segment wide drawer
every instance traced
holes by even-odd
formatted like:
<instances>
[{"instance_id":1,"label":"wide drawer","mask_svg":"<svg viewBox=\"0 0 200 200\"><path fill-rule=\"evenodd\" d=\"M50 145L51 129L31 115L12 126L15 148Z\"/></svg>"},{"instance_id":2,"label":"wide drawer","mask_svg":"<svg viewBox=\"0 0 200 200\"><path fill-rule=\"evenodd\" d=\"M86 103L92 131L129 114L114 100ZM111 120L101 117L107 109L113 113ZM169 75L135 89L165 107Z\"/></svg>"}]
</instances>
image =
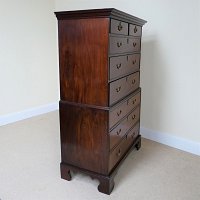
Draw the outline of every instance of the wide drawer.
<instances>
[{"instance_id":1,"label":"wide drawer","mask_svg":"<svg viewBox=\"0 0 200 200\"><path fill-rule=\"evenodd\" d=\"M135 25L131 24L129 24L129 35L133 36L137 36L141 37L142 33L142 27L140 26Z\"/></svg>"},{"instance_id":2,"label":"wide drawer","mask_svg":"<svg viewBox=\"0 0 200 200\"><path fill-rule=\"evenodd\" d=\"M111 149L119 143L119 142L124 136L134 125L139 119L140 117L140 106L139 106L134 110L118 125L109 133L110 137L110 149Z\"/></svg>"},{"instance_id":3,"label":"wide drawer","mask_svg":"<svg viewBox=\"0 0 200 200\"><path fill-rule=\"evenodd\" d=\"M110 57L109 62L109 67L110 65L109 71L110 69L109 73L110 79L113 79L124 75L125 74L139 70L140 64L140 54L132 54L130 55L114 57Z\"/></svg>"},{"instance_id":4,"label":"wide drawer","mask_svg":"<svg viewBox=\"0 0 200 200\"><path fill-rule=\"evenodd\" d=\"M113 19L111 19L111 27L110 32L115 34L119 34L128 35L128 23L127 23Z\"/></svg>"},{"instance_id":5,"label":"wide drawer","mask_svg":"<svg viewBox=\"0 0 200 200\"><path fill-rule=\"evenodd\" d=\"M115 81L111 82L110 85L110 93L109 104L111 105L115 103L121 99L125 96L137 89L139 86L139 76L140 78L139 72L137 72L130 75Z\"/></svg>"},{"instance_id":6,"label":"wide drawer","mask_svg":"<svg viewBox=\"0 0 200 200\"><path fill-rule=\"evenodd\" d=\"M110 50L110 54L124 53L129 52L140 52L140 43L141 39L139 38L135 38L121 37L117 37L111 36L109 41L110 45L109 43Z\"/></svg>"},{"instance_id":7,"label":"wide drawer","mask_svg":"<svg viewBox=\"0 0 200 200\"><path fill-rule=\"evenodd\" d=\"M127 100L120 104L115 106L109 113L109 129L110 129L124 117L133 110L136 106L140 104L140 99L141 93L140 91L136 93L129 98Z\"/></svg>"},{"instance_id":8,"label":"wide drawer","mask_svg":"<svg viewBox=\"0 0 200 200\"><path fill-rule=\"evenodd\" d=\"M134 140L133 138L137 136L132 136L134 132L135 133L138 134L139 132L139 124L136 124L134 128L132 129L136 131L131 131L125 136L124 137L121 141L119 145L110 153L109 164L109 171L111 171L114 166L121 160L127 151L130 147Z\"/></svg>"}]
</instances>

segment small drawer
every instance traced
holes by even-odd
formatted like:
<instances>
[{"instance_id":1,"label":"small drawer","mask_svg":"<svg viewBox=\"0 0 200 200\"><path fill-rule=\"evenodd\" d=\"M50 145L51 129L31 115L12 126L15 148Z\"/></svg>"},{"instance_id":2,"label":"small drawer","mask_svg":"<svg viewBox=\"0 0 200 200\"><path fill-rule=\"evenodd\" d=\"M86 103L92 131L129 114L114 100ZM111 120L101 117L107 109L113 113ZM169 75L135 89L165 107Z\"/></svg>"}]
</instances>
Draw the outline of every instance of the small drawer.
<instances>
[{"instance_id":1,"label":"small drawer","mask_svg":"<svg viewBox=\"0 0 200 200\"><path fill-rule=\"evenodd\" d=\"M140 52L140 51L141 41L140 43L141 39L139 38L129 38L128 41L128 51L133 52Z\"/></svg>"},{"instance_id":2,"label":"small drawer","mask_svg":"<svg viewBox=\"0 0 200 200\"><path fill-rule=\"evenodd\" d=\"M142 34L142 27L140 26L135 25L131 24L129 24L129 35L135 36L139 36L139 38Z\"/></svg>"},{"instance_id":3,"label":"small drawer","mask_svg":"<svg viewBox=\"0 0 200 200\"><path fill-rule=\"evenodd\" d=\"M127 87L129 92L132 92L138 88L139 86L140 77L139 72L135 72L137 73L134 73L128 76L127 79Z\"/></svg>"},{"instance_id":4,"label":"small drawer","mask_svg":"<svg viewBox=\"0 0 200 200\"><path fill-rule=\"evenodd\" d=\"M110 76L110 79L112 79L124 74L127 73L127 56L120 56L116 57L110 57L109 63L110 65L110 74L109 72Z\"/></svg>"},{"instance_id":5,"label":"small drawer","mask_svg":"<svg viewBox=\"0 0 200 200\"><path fill-rule=\"evenodd\" d=\"M111 171L114 166L118 163L125 153L129 147L129 146L126 145L129 143L126 137L124 137L118 146L110 153L109 164L109 171Z\"/></svg>"},{"instance_id":6,"label":"small drawer","mask_svg":"<svg viewBox=\"0 0 200 200\"><path fill-rule=\"evenodd\" d=\"M140 54L131 54L133 55L128 55L128 59L127 62L128 64L127 65L128 71L136 71L140 69Z\"/></svg>"},{"instance_id":7,"label":"small drawer","mask_svg":"<svg viewBox=\"0 0 200 200\"><path fill-rule=\"evenodd\" d=\"M128 38L122 37L110 37L110 42L109 40L110 46L110 54L121 53L128 52L130 48L130 46L132 45L128 44Z\"/></svg>"},{"instance_id":8,"label":"small drawer","mask_svg":"<svg viewBox=\"0 0 200 200\"><path fill-rule=\"evenodd\" d=\"M135 140L139 134L140 129L139 124L138 122L129 132L129 135L128 133L127 138L130 142L131 144L134 140L135 142Z\"/></svg>"},{"instance_id":9,"label":"small drawer","mask_svg":"<svg viewBox=\"0 0 200 200\"><path fill-rule=\"evenodd\" d=\"M126 90L130 89L127 87L127 83L126 78L127 77L120 79L111 83L110 84L110 95L109 102L110 100L110 105L116 102L126 95L129 92Z\"/></svg>"},{"instance_id":10,"label":"small drawer","mask_svg":"<svg viewBox=\"0 0 200 200\"><path fill-rule=\"evenodd\" d=\"M125 118L122 122L109 133L110 137L110 149L111 149L123 138L126 133L131 127L129 127L129 124L127 118Z\"/></svg>"},{"instance_id":11,"label":"small drawer","mask_svg":"<svg viewBox=\"0 0 200 200\"><path fill-rule=\"evenodd\" d=\"M127 108L126 109L128 112L135 108L136 106L140 104L141 100L141 94L139 91L138 93L129 99L127 101Z\"/></svg>"},{"instance_id":12,"label":"small drawer","mask_svg":"<svg viewBox=\"0 0 200 200\"><path fill-rule=\"evenodd\" d=\"M140 106L138 106L132 113L128 115L127 120L129 124L134 124L139 120L140 114Z\"/></svg>"},{"instance_id":13,"label":"small drawer","mask_svg":"<svg viewBox=\"0 0 200 200\"><path fill-rule=\"evenodd\" d=\"M119 121L128 113L127 108L128 110L127 101L124 102L114 109L115 110L110 111L109 116L109 128L111 128Z\"/></svg>"},{"instance_id":14,"label":"small drawer","mask_svg":"<svg viewBox=\"0 0 200 200\"><path fill-rule=\"evenodd\" d=\"M111 19L111 28L110 32L112 33L119 34L128 35L128 23L127 23L113 19Z\"/></svg>"}]
</instances>

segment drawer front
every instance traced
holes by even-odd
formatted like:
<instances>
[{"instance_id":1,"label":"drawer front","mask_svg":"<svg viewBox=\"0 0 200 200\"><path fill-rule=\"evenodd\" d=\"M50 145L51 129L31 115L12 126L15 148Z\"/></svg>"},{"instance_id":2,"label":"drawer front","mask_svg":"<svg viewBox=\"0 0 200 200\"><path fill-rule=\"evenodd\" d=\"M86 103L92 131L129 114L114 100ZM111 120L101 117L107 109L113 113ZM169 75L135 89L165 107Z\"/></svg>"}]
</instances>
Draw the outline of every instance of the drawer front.
<instances>
[{"instance_id":1,"label":"drawer front","mask_svg":"<svg viewBox=\"0 0 200 200\"><path fill-rule=\"evenodd\" d=\"M127 120L129 125L135 124L139 119L140 117L140 107L138 106L132 113L128 115Z\"/></svg>"},{"instance_id":2,"label":"drawer front","mask_svg":"<svg viewBox=\"0 0 200 200\"><path fill-rule=\"evenodd\" d=\"M139 134L140 129L139 124L138 122L134 127L130 130L128 135L127 138L130 142L130 143L134 142L137 137Z\"/></svg>"},{"instance_id":3,"label":"drawer front","mask_svg":"<svg viewBox=\"0 0 200 200\"><path fill-rule=\"evenodd\" d=\"M110 64L109 73L110 79L113 79L119 77L123 75L131 72L138 71L140 67L140 54L130 54L132 55L122 56L114 57L110 57L109 64Z\"/></svg>"},{"instance_id":4,"label":"drawer front","mask_svg":"<svg viewBox=\"0 0 200 200\"><path fill-rule=\"evenodd\" d=\"M130 44L128 44L128 39L124 37L110 37L110 54L121 53L128 52L130 48Z\"/></svg>"},{"instance_id":5,"label":"drawer front","mask_svg":"<svg viewBox=\"0 0 200 200\"><path fill-rule=\"evenodd\" d=\"M126 110L129 112L134 108L140 104L141 100L141 92L138 93L129 99L127 101L127 106Z\"/></svg>"},{"instance_id":6,"label":"drawer front","mask_svg":"<svg viewBox=\"0 0 200 200\"><path fill-rule=\"evenodd\" d=\"M119 121L124 117L127 115L128 111L127 101L125 101L116 108L113 110L109 112L109 128L111 128Z\"/></svg>"},{"instance_id":7,"label":"drawer front","mask_svg":"<svg viewBox=\"0 0 200 200\"><path fill-rule=\"evenodd\" d=\"M109 133L110 135L110 149L111 149L116 145L119 143L119 142L124 136L128 131L129 130L130 130L139 119L140 112L137 111L140 111L139 108L135 108L137 109L135 110L130 114L117 126ZM133 118L134 116L134 120Z\"/></svg>"},{"instance_id":8,"label":"drawer front","mask_svg":"<svg viewBox=\"0 0 200 200\"><path fill-rule=\"evenodd\" d=\"M109 75L110 73L110 79L112 79L124 74L127 73L127 56L121 56L117 57L110 57L109 63L110 65L110 70Z\"/></svg>"},{"instance_id":9,"label":"drawer front","mask_svg":"<svg viewBox=\"0 0 200 200\"><path fill-rule=\"evenodd\" d=\"M110 149L112 149L115 145L119 143L120 141L131 127L129 127L129 124L126 117L122 122L109 133L110 137Z\"/></svg>"},{"instance_id":10,"label":"drawer front","mask_svg":"<svg viewBox=\"0 0 200 200\"><path fill-rule=\"evenodd\" d=\"M120 99L124 97L128 92L126 91L128 90L126 78L127 77L120 79L111 83L110 84L110 105L116 102Z\"/></svg>"},{"instance_id":11,"label":"drawer front","mask_svg":"<svg viewBox=\"0 0 200 200\"><path fill-rule=\"evenodd\" d=\"M128 76L118 80L114 81L111 83L110 84L110 96L109 101L110 105L111 105L123 98L125 96L137 89L139 86L139 71Z\"/></svg>"},{"instance_id":12,"label":"drawer front","mask_svg":"<svg viewBox=\"0 0 200 200\"><path fill-rule=\"evenodd\" d=\"M141 37L142 33L142 27L136 25L130 24L129 25L129 35L136 36L137 36Z\"/></svg>"},{"instance_id":13,"label":"drawer front","mask_svg":"<svg viewBox=\"0 0 200 200\"><path fill-rule=\"evenodd\" d=\"M131 54L133 55L128 55L128 59L127 64L128 62L127 67L129 69L127 69L129 72L134 71L136 71L140 69L140 54Z\"/></svg>"},{"instance_id":14,"label":"drawer front","mask_svg":"<svg viewBox=\"0 0 200 200\"><path fill-rule=\"evenodd\" d=\"M139 92L137 93L132 96L126 101L121 104L109 112L109 127L110 129L119 121L125 116L133 110L136 106L140 104L140 95L141 93Z\"/></svg>"},{"instance_id":15,"label":"drawer front","mask_svg":"<svg viewBox=\"0 0 200 200\"><path fill-rule=\"evenodd\" d=\"M138 38L129 38L128 41L128 51L133 52L140 52L140 40L142 39Z\"/></svg>"},{"instance_id":16,"label":"drawer front","mask_svg":"<svg viewBox=\"0 0 200 200\"><path fill-rule=\"evenodd\" d=\"M113 170L112 169L124 155L133 142L135 140L133 140L131 135L134 133L131 132L129 133L125 136L117 147L110 153L109 164L109 171ZM138 130L139 128L138 124L137 126L136 124L137 128Z\"/></svg>"},{"instance_id":17,"label":"drawer front","mask_svg":"<svg viewBox=\"0 0 200 200\"><path fill-rule=\"evenodd\" d=\"M111 19L111 28L110 32L112 33L119 34L128 35L128 23L122 22L117 20Z\"/></svg>"},{"instance_id":18,"label":"drawer front","mask_svg":"<svg viewBox=\"0 0 200 200\"><path fill-rule=\"evenodd\" d=\"M134 73L128 76L127 79L127 88L129 92L131 92L137 89L138 88L140 83L139 84L140 78L139 72L135 72L137 73Z\"/></svg>"}]
</instances>

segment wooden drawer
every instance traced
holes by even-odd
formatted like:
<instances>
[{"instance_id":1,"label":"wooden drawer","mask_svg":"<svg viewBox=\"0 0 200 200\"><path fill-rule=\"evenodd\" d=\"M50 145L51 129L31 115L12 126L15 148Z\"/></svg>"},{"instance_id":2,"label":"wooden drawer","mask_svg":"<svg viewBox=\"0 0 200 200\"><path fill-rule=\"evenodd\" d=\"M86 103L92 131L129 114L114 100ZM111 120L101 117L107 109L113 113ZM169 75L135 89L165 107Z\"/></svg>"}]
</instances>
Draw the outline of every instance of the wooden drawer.
<instances>
[{"instance_id":1,"label":"wooden drawer","mask_svg":"<svg viewBox=\"0 0 200 200\"><path fill-rule=\"evenodd\" d=\"M110 129L119 121L124 117L127 115L128 111L127 101L125 101L114 109L109 112L109 129Z\"/></svg>"},{"instance_id":2,"label":"wooden drawer","mask_svg":"<svg viewBox=\"0 0 200 200\"><path fill-rule=\"evenodd\" d=\"M132 136L133 132L131 130L121 141L119 145L110 153L109 164L109 171L111 171L114 166L120 161L125 154L126 152L129 148L133 142ZM137 124L135 129L139 132L139 128L138 124Z\"/></svg>"},{"instance_id":3,"label":"wooden drawer","mask_svg":"<svg viewBox=\"0 0 200 200\"><path fill-rule=\"evenodd\" d=\"M128 41L128 51L133 52L140 52L140 51L141 41L140 43L141 39L139 38L129 38Z\"/></svg>"},{"instance_id":4,"label":"wooden drawer","mask_svg":"<svg viewBox=\"0 0 200 200\"><path fill-rule=\"evenodd\" d=\"M111 19L111 27L110 32L112 33L119 34L128 35L128 23L127 23L113 19Z\"/></svg>"},{"instance_id":5,"label":"wooden drawer","mask_svg":"<svg viewBox=\"0 0 200 200\"><path fill-rule=\"evenodd\" d=\"M127 118L128 124L134 124L139 120L140 114L140 106L136 107L136 108L132 113L131 111L131 115L130 113Z\"/></svg>"},{"instance_id":6,"label":"wooden drawer","mask_svg":"<svg viewBox=\"0 0 200 200\"><path fill-rule=\"evenodd\" d=\"M109 44L110 42L110 54L121 53L127 52L131 50L130 45L129 43L128 45L128 38L124 37L112 37L111 35L110 39Z\"/></svg>"},{"instance_id":7,"label":"wooden drawer","mask_svg":"<svg viewBox=\"0 0 200 200\"><path fill-rule=\"evenodd\" d=\"M129 111L130 111L138 105L140 104L141 100L141 92L139 92L127 100L127 106L126 110Z\"/></svg>"},{"instance_id":8,"label":"wooden drawer","mask_svg":"<svg viewBox=\"0 0 200 200\"><path fill-rule=\"evenodd\" d=\"M127 88L129 92L131 92L135 90L139 87L140 82L138 81L140 81L140 77L139 72L137 72L132 74L128 76L127 77Z\"/></svg>"},{"instance_id":9,"label":"wooden drawer","mask_svg":"<svg viewBox=\"0 0 200 200\"><path fill-rule=\"evenodd\" d=\"M139 119L140 113L140 109L138 106L134 111L127 116L124 120L109 133L110 135L110 149L111 149L119 143L119 142L124 136L128 131L129 130L130 130Z\"/></svg>"},{"instance_id":10,"label":"wooden drawer","mask_svg":"<svg viewBox=\"0 0 200 200\"><path fill-rule=\"evenodd\" d=\"M135 71L139 70L140 68L140 54L131 54L133 55L128 55L127 66L127 70L128 72Z\"/></svg>"},{"instance_id":11,"label":"wooden drawer","mask_svg":"<svg viewBox=\"0 0 200 200\"><path fill-rule=\"evenodd\" d=\"M142 34L142 27L140 26L135 25L131 24L129 24L129 35L135 36L139 36L139 38Z\"/></svg>"},{"instance_id":12,"label":"wooden drawer","mask_svg":"<svg viewBox=\"0 0 200 200\"><path fill-rule=\"evenodd\" d=\"M119 56L117 57L110 57L109 64L110 65L109 72L110 79L112 79L120 76L126 73L127 73L127 56Z\"/></svg>"},{"instance_id":13,"label":"wooden drawer","mask_svg":"<svg viewBox=\"0 0 200 200\"><path fill-rule=\"evenodd\" d=\"M121 99L125 96L137 89L139 86L139 72L137 72L130 75L115 81L111 82L110 85L110 96L109 101L110 105L111 105L115 103Z\"/></svg>"},{"instance_id":14,"label":"wooden drawer","mask_svg":"<svg viewBox=\"0 0 200 200\"><path fill-rule=\"evenodd\" d=\"M111 149L119 143L119 142L124 136L131 127L127 126L129 125L126 117L122 122L109 133L110 139L110 149Z\"/></svg>"},{"instance_id":15,"label":"wooden drawer","mask_svg":"<svg viewBox=\"0 0 200 200\"><path fill-rule=\"evenodd\" d=\"M140 66L140 54L130 54L132 55L122 56L114 57L110 57L109 62L109 77L111 81L113 79L119 77L125 74L139 70Z\"/></svg>"},{"instance_id":16,"label":"wooden drawer","mask_svg":"<svg viewBox=\"0 0 200 200\"><path fill-rule=\"evenodd\" d=\"M118 80L111 83L110 84L110 105L116 102L128 94L128 89L127 84L126 77L123 78Z\"/></svg>"},{"instance_id":17,"label":"wooden drawer","mask_svg":"<svg viewBox=\"0 0 200 200\"><path fill-rule=\"evenodd\" d=\"M131 140L130 141L131 144L137 137L139 135L140 127L139 123L137 123L129 132L128 136L127 134L127 139Z\"/></svg>"},{"instance_id":18,"label":"wooden drawer","mask_svg":"<svg viewBox=\"0 0 200 200\"><path fill-rule=\"evenodd\" d=\"M111 110L109 113L109 129L110 129L118 122L129 113L138 105L140 104L140 97L141 93L140 91L136 93L132 95L130 95L132 96L125 101L119 105L117 105L112 109Z\"/></svg>"}]
</instances>

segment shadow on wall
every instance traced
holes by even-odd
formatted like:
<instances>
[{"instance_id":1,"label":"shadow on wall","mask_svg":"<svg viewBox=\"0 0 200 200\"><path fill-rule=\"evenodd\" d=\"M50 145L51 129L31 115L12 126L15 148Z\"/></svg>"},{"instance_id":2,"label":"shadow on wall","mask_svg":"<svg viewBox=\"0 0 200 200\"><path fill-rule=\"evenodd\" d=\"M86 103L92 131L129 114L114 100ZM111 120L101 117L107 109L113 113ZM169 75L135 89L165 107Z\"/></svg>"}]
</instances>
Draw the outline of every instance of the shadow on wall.
<instances>
[{"instance_id":1,"label":"shadow on wall","mask_svg":"<svg viewBox=\"0 0 200 200\"><path fill-rule=\"evenodd\" d=\"M147 128L155 130L162 126L164 113L163 112L163 102L165 99L165 83L164 85L166 78L165 67L163 64L161 52L159 49L158 39L157 41L156 36L152 35L153 36L143 37L146 39L142 41L141 65L141 72L140 76L141 76L142 99L141 114L141 126Z\"/></svg>"}]
</instances>

